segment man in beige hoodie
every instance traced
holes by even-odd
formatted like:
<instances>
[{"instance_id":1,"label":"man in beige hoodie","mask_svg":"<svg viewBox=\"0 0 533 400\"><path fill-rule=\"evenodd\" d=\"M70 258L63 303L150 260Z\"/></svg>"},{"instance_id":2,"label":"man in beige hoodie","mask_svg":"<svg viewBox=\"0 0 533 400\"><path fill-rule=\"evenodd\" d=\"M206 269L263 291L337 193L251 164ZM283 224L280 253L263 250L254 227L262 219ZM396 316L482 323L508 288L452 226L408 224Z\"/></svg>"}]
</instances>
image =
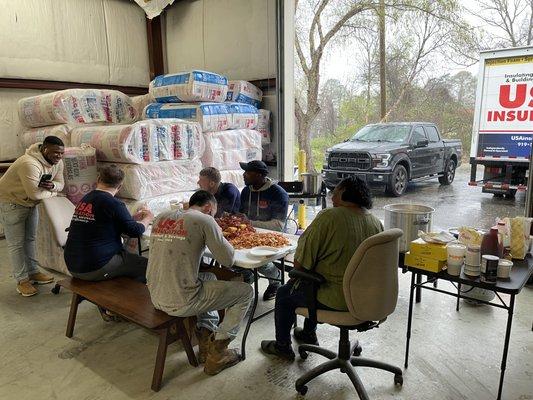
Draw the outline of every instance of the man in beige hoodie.
<instances>
[{"instance_id":1,"label":"man in beige hoodie","mask_svg":"<svg viewBox=\"0 0 533 400\"><path fill-rule=\"evenodd\" d=\"M60 138L53 136L47 136L41 144L35 144L26 150L25 154L17 159L0 179L0 222L3 226L12 264L14 278L17 282L17 292L26 297L36 295L37 291L33 284L44 284L53 282L53 276L40 272L37 263L35 253L35 241L38 219L37 204L43 199L52 197L63 190L64 185L62 160L64 152L64 145Z\"/></svg>"}]
</instances>

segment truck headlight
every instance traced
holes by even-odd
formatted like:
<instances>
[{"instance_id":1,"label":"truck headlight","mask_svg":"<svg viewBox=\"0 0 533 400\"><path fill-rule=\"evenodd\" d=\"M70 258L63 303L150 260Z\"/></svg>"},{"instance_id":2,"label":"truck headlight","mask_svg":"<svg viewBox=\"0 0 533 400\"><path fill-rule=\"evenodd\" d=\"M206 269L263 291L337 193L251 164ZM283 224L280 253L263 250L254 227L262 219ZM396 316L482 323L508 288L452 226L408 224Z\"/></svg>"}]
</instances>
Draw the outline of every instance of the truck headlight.
<instances>
[{"instance_id":1,"label":"truck headlight","mask_svg":"<svg viewBox=\"0 0 533 400\"><path fill-rule=\"evenodd\" d=\"M384 168L388 167L390 159L391 159L391 154L385 153L377 153L379 154L374 154L372 155L373 163L373 167L378 168Z\"/></svg>"},{"instance_id":2,"label":"truck headlight","mask_svg":"<svg viewBox=\"0 0 533 400\"><path fill-rule=\"evenodd\" d=\"M327 165L329 160L329 156L331 152L329 151L325 151L325 158L324 162L326 166Z\"/></svg>"}]
</instances>

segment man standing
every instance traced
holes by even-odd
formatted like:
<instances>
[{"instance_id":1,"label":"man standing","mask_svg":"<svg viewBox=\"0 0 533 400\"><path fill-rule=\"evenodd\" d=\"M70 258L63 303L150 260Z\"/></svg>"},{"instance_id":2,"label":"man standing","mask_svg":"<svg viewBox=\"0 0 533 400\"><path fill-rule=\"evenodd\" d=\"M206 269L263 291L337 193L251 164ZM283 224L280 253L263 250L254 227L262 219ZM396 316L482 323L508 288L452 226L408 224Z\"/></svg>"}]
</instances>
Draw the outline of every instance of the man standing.
<instances>
[{"instance_id":1,"label":"man standing","mask_svg":"<svg viewBox=\"0 0 533 400\"><path fill-rule=\"evenodd\" d=\"M153 219L153 214L147 210L140 210L133 218L123 202L114 197L120 188L124 178L124 172L113 164L100 169L96 189L84 196L77 205L70 226L64 253L65 262L70 273L76 278L92 281L98 281L110 279L121 276L127 276L142 282L146 282L147 259L139 255L126 252L123 248L121 234L133 237L137 237L143 234L146 228Z\"/></svg>"},{"instance_id":2,"label":"man standing","mask_svg":"<svg viewBox=\"0 0 533 400\"><path fill-rule=\"evenodd\" d=\"M222 265L231 266L234 260L234 249L224 237L220 228L213 217L218 209L213 195L206 191L200 190L191 197L188 211L171 211L160 214L153 224L150 243L150 255L147 274L147 282L153 304L157 308L171 315L182 317L197 316L197 335L199 343L199 362L205 363L204 373L214 375L239 362L240 357L236 350L227 349L230 341L234 339L251 301L253 294L252 288L244 282L217 281L214 274L198 272L206 245L215 259ZM226 309L223 322L219 324L217 310Z\"/></svg>"},{"instance_id":3,"label":"man standing","mask_svg":"<svg viewBox=\"0 0 533 400\"><path fill-rule=\"evenodd\" d=\"M242 190L240 211L248 217L254 227L278 231L282 231L285 225L287 216L289 199L286 191L267 177L269 172L265 163L259 160L255 160L248 163L240 163L241 167L244 171L244 180L246 187ZM273 263L269 263L258 269L260 273L269 278L279 279L281 275L279 270ZM263 296L264 301L273 299L280 285L279 281L269 279L269 284Z\"/></svg>"},{"instance_id":4,"label":"man standing","mask_svg":"<svg viewBox=\"0 0 533 400\"><path fill-rule=\"evenodd\" d=\"M55 196L64 188L62 157L64 153L64 145L60 138L53 136L47 136L41 144L36 143L26 150L25 154L17 159L0 179L0 222L3 226L11 260L14 278L17 282L17 292L26 297L37 295L37 290L32 284L44 284L53 282L53 276L40 272L38 268L35 251L35 240L38 221L38 215L37 204L43 199Z\"/></svg>"},{"instance_id":5,"label":"man standing","mask_svg":"<svg viewBox=\"0 0 533 400\"><path fill-rule=\"evenodd\" d=\"M217 218L221 216L225 213L234 214L239 212L240 206L240 193L237 187L231 183L221 183L221 176L219 171L213 167L207 167L200 171L198 184L201 189L213 194L217 202L217 214L214 216Z\"/></svg>"}]
</instances>

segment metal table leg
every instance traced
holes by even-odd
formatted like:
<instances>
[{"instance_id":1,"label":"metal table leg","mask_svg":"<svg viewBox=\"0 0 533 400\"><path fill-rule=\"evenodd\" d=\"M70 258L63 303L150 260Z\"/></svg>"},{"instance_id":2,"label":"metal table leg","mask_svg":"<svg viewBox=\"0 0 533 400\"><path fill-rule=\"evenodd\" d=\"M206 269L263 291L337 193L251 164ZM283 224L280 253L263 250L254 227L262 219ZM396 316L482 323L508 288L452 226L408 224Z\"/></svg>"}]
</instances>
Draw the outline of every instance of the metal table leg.
<instances>
[{"instance_id":1,"label":"metal table leg","mask_svg":"<svg viewBox=\"0 0 533 400\"><path fill-rule=\"evenodd\" d=\"M415 286L415 273L411 273L410 297L409 302L408 320L406 340L406 346L405 361L404 365L406 369L408 366L409 349L411 333L412 316L413 308L413 301Z\"/></svg>"},{"instance_id":2,"label":"metal table leg","mask_svg":"<svg viewBox=\"0 0 533 400\"><path fill-rule=\"evenodd\" d=\"M459 311L460 302L461 286L461 282L458 282L458 287L457 285L458 293L456 305L456 311Z\"/></svg>"},{"instance_id":3,"label":"metal table leg","mask_svg":"<svg viewBox=\"0 0 533 400\"><path fill-rule=\"evenodd\" d=\"M513 316L515 296L516 295L512 294L510 300L510 304L508 310L508 315L503 354L502 358L501 369L500 380L497 399L500 400L502 395L504 377L505 373L510 337Z\"/></svg>"},{"instance_id":4,"label":"metal table leg","mask_svg":"<svg viewBox=\"0 0 533 400\"><path fill-rule=\"evenodd\" d=\"M259 278L257 269L253 269L254 277L254 296L250 313L245 329L242 340L241 347L241 360L245 360L246 357L245 352L246 341L251 325L253 321L258 301L258 280Z\"/></svg>"},{"instance_id":5,"label":"metal table leg","mask_svg":"<svg viewBox=\"0 0 533 400\"><path fill-rule=\"evenodd\" d=\"M419 286L416 289L416 303L420 303L421 301L421 294L422 288ZM422 283L422 274L416 274L416 283L419 285Z\"/></svg>"}]
</instances>

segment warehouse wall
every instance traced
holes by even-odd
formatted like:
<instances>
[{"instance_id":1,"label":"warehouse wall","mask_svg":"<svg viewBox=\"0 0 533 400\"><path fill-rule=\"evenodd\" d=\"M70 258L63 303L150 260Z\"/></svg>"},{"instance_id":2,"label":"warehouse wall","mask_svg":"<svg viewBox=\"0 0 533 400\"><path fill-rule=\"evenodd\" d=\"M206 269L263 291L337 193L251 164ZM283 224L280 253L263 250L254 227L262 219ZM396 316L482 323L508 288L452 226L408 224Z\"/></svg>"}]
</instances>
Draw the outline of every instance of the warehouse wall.
<instances>
[{"instance_id":1,"label":"warehouse wall","mask_svg":"<svg viewBox=\"0 0 533 400\"><path fill-rule=\"evenodd\" d=\"M276 41L275 18L275 0L197 0L176 2L167 10L165 18L166 40L167 72L176 72L195 68L199 68L220 73L231 79L255 80L276 77Z\"/></svg>"},{"instance_id":2,"label":"warehouse wall","mask_svg":"<svg viewBox=\"0 0 533 400\"><path fill-rule=\"evenodd\" d=\"M0 0L0 78L17 78L134 86L147 86L149 82L149 71L145 16L143 10L134 3L126 0ZM17 114L17 103L20 98L45 93L44 91L35 91L8 89L0 89L0 161L13 159L22 154L18 139L21 129Z\"/></svg>"}]
</instances>

